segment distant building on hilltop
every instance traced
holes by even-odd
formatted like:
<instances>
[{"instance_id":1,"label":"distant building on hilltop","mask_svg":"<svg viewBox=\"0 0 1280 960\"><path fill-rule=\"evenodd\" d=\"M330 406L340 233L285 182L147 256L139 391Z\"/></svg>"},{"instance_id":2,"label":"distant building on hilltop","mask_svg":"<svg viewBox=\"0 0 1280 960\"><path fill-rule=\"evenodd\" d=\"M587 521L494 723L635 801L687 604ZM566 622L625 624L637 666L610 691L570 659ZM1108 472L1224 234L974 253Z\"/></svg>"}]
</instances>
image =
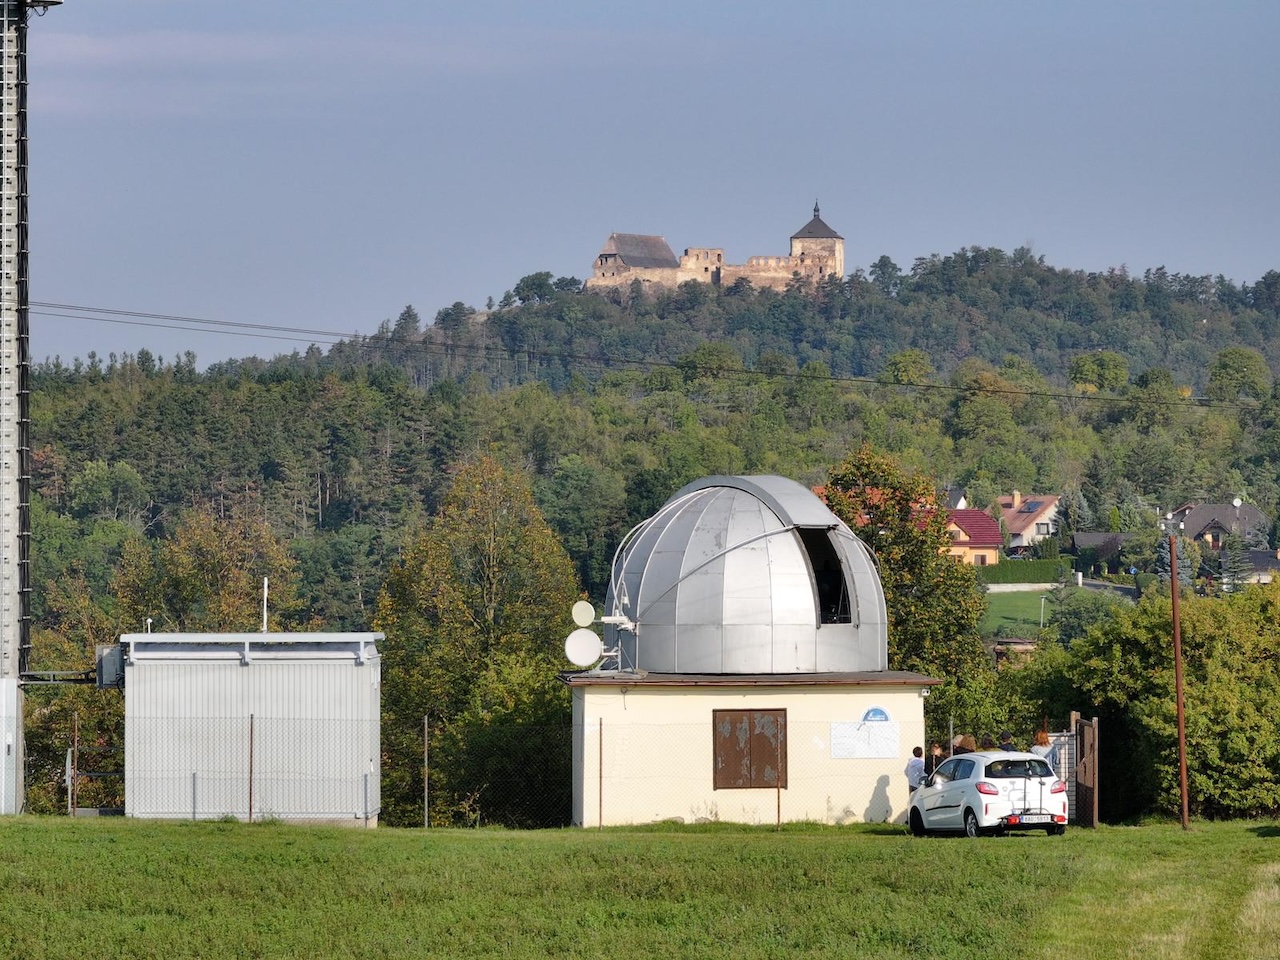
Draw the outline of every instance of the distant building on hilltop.
<instances>
[{"instance_id":1,"label":"distant building on hilltop","mask_svg":"<svg viewBox=\"0 0 1280 960\"><path fill-rule=\"evenodd\" d=\"M594 263L592 276L584 283L587 289L626 287L637 281L646 286L675 289L681 283L693 281L728 287L740 280L748 280L753 286L782 290L796 278L817 282L832 276L844 278L844 239L822 220L815 201L813 218L790 238L790 254L786 256L753 256L743 265L725 264L723 248L688 248L678 259L662 236L612 233Z\"/></svg>"}]
</instances>

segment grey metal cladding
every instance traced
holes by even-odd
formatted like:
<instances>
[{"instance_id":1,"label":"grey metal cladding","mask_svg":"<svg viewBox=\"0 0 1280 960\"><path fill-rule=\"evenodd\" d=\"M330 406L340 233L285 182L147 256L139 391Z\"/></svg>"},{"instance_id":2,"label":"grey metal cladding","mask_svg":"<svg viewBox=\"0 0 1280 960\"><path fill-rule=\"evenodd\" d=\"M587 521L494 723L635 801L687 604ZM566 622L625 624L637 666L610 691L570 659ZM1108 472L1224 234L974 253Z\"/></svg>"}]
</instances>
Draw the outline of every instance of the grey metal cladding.
<instances>
[{"instance_id":1,"label":"grey metal cladding","mask_svg":"<svg viewBox=\"0 0 1280 960\"><path fill-rule=\"evenodd\" d=\"M777 476L715 477L701 479L682 488L652 517L634 531L614 562L613 585L623 585L617 597L612 585L606 601L607 614L624 614L636 624L634 632L606 626L606 645L620 648L620 669L683 674L781 674L884 670L887 665L887 618L879 576L869 551L812 491L793 481ZM827 538L838 561L848 602L846 616L825 623L808 538Z\"/></svg>"}]
</instances>

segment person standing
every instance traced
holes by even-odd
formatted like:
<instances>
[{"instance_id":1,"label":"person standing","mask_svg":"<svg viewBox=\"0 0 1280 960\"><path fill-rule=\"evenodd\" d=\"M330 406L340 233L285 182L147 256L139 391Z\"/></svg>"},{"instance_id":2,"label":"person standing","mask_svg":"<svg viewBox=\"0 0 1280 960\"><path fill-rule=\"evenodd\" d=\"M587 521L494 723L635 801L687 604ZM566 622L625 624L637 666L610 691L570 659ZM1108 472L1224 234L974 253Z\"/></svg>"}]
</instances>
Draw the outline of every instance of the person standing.
<instances>
[{"instance_id":1,"label":"person standing","mask_svg":"<svg viewBox=\"0 0 1280 960\"><path fill-rule=\"evenodd\" d=\"M1008 752L1017 752L1019 747L1014 743L1012 734L1007 730L1003 730L1000 734L998 745L998 749Z\"/></svg>"},{"instance_id":2,"label":"person standing","mask_svg":"<svg viewBox=\"0 0 1280 960\"><path fill-rule=\"evenodd\" d=\"M1035 733L1033 745L1029 748L1031 752L1046 759L1056 776L1059 766L1059 752L1057 746L1052 744L1046 730L1039 730Z\"/></svg>"},{"instance_id":3,"label":"person standing","mask_svg":"<svg viewBox=\"0 0 1280 960\"><path fill-rule=\"evenodd\" d=\"M942 762L946 758L940 743L935 741L931 745L929 754L925 759L925 776L928 777Z\"/></svg>"},{"instance_id":4,"label":"person standing","mask_svg":"<svg viewBox=\"0 0 1280 960\"><path fill-rule=\"evenodd\" d=\"M904 771L908 783L909 793L914 793L925 780L925 763L923 757L923 749L917 746L913 748L912 756L908 761Z\"/></svg>"}]
</instances>

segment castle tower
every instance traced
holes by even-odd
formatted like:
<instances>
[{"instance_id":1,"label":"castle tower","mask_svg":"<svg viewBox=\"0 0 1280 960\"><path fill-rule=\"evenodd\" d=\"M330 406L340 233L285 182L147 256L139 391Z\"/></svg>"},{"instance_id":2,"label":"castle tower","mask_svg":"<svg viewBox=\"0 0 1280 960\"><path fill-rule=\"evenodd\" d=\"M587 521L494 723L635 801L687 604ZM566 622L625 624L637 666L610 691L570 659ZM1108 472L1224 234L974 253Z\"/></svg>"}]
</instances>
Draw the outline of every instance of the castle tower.
<instances>
[{"instance_id":1,"label":"castle tower","mask_svg":"<svg viewBox=\"0 0 1280 960\"><path fill-rule=\"evenodd\" d=\"M818 280L832 275L844 279L844 251L843 238L825 223L820 217L818 203L815 199L813 218L791 237L790 255L794 261L803 261L805 267L800 271L803 276Z\"/></svg>"}]
</instances>

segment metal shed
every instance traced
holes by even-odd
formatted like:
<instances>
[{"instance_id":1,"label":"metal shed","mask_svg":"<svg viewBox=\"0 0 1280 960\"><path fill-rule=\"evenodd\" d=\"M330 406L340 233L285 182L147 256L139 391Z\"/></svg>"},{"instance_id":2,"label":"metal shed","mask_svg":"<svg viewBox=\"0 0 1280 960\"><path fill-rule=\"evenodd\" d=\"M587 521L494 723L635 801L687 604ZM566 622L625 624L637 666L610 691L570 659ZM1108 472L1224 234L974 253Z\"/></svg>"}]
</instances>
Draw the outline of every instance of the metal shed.
<instances>
[{"instance_id":1,"label":"metal shed","mask_svg":"<svg viewBox=\"0 0 1280 960\"><path fill-rule=\"evenodd\" d=\"M142 633L121 636L125 706L125 815L144 818L269 819L375 825L380 807L380 633Z\"/></svg>"}]
</instances>

